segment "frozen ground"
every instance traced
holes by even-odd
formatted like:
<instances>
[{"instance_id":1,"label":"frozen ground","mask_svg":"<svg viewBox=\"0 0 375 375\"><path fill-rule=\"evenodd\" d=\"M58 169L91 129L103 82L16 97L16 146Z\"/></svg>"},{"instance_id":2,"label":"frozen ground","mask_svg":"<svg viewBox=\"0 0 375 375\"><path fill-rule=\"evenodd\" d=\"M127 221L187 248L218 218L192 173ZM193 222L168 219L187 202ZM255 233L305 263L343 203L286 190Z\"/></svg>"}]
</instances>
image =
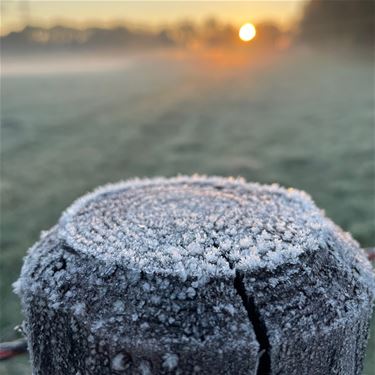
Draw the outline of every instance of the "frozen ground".
<instances>
[{"instance_id":1,"label":"frozen ground","mask_svg":"<svg viewBox=\"0 0 375 375\"><path fill-rule=\"evenodd\" d=\"M12 337L12 327L21 320L17 296L12 295L10 285L17 277L25 250L38 238L38 232L56 222L62 210L76 198L97 185L130 177L200 173L223 175L241 175L250 181L274 182L307 190L332 219L351 233L364 246L374 245L374 103L374 77L372 62L300 51L277 56L249 57L246 62L233 56L216 56L184 59L184 55L149 57L123 63L100 65L83 72L82 66L65 69L60 65L44 74L42 69L23 71L21 66L2 77L2 128L1 141L2 157L1 258L2 292L1 335L4 340ZM0 364L0 374L22 375L28 373L25 361L15 360L8 365ZM375 336L368 352L366 375L375 368Z\"/></svg>"}]
</instances>

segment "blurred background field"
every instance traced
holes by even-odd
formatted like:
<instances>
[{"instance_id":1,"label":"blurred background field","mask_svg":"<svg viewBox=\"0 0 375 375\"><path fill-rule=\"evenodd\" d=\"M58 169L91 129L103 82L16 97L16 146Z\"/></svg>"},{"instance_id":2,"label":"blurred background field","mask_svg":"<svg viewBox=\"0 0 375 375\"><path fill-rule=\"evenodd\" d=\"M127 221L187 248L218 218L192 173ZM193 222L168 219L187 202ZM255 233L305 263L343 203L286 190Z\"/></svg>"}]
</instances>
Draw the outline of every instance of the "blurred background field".
<instances>
[{"instance_id":1,"label":"blurred background field","mask_svg":"<svg viewBox=\"0 0 375 375\"><path fill-rule=\"evenodd\" d=\"M253 43L245 44L238 39L238 26L213 20L181 22L164 28L79 28L65 25L51 28L45 24L2 32L1 87L1 300L0 335L2 341L15 338L13 327L22 320L18 299L12 292L11 283L17 279L25 251L39 238L39 232L55 224L61 213L74 199L101 184L133 177L200 173L229 176L242 176L249 180L295 187L306 190L329 216L358 240L363 247L374 246L375 202L374 58L371 32L374 22L373 3L364 1L349 2L349 11L343 6L334 12L316 0L313 5L302 0L290 18L295 28L260 22ZM31 373L25 358L0 363L0 374L22 375ZM365 375L373 374L375 370L375 322L366 360ZM315 21L318 13L329 14L326 20ZM351 3L361 3L360 11Z\"/></svg>"}]
</instances>

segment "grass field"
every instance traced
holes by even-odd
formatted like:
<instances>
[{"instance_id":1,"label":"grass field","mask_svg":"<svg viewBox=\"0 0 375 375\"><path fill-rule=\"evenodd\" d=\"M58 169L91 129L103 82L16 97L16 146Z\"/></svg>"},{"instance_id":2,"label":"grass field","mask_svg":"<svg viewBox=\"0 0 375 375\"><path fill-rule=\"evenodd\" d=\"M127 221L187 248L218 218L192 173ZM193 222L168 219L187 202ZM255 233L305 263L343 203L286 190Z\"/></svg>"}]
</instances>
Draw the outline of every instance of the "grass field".
<instances>
[{"instance_id":1,"label":"grass field","mask_svg":"<svg viewBox=\"0 0 375 375\"><path fill-rule=\"evenodd\" d=\"M48 228L56 222L62 210L77 197L101 184L137 176L189 174L241 175L251 181L274 182L307 190L332 219L348 231L365 247L375 244L374 227L375 138L374 129L374 73L371 61L345 58L300 51L266 57L230 64L219 63L214 59L170 57L164 56L132 59L126 64L82 72L72 70L53 73L11 73L2 76L1 192L1 336L3 340L13 338L13 327L22 320L17 297L12 294L11 283L17 279L25 250L37 240L40 231ZM0 364L0 374L22 375L29 373L26 359ZM366 375L373 374L375 367L375 323L366 361Z\"/></svg>"}]
</instances>

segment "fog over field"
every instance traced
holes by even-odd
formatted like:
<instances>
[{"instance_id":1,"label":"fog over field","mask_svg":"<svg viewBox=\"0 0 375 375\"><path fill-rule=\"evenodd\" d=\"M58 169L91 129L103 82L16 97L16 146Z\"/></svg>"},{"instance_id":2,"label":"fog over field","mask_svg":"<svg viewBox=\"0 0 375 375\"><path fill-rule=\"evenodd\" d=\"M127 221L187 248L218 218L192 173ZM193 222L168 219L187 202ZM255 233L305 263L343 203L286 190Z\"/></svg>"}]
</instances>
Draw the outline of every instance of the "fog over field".
<instances>
[{"instance_id":1,"label":"fog over field","mask_svg":"<svg viewBox=\"0 0 375 375\"><path fill-rule=\"evenodd\" d=\"M177 49L137 53L110 59L89 55L69 57L39 58L3 64L1 121L2 125L2 198L1 242L2 254L2 299L5 303L1 320L1 335L5 340L13 337L13 327L21 321L18 298L12 294L10 286L19 272L22 259L27 248L37 240L40 232L56 223L62 210L79 196L101 184L134 177L201 173L213 175L242 176L251 181L280 184L306 190L331 218L354 236L364 247L374 245L374 100L373 60L314 51L301 46L294 49L271 51L212 50L196 53ZM0 366L0 374L28 374L26 360L14 360ZM367 374L375 367L375 324L366 364Z\"/></svg>"}]
</instances>

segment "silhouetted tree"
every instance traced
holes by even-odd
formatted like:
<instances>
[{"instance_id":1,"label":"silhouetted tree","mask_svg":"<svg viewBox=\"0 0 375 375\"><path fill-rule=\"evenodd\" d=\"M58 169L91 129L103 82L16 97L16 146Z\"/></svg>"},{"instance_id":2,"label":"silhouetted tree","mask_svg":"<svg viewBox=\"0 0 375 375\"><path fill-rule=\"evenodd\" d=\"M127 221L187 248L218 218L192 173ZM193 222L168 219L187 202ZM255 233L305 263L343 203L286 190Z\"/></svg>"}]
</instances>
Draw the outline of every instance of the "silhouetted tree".
<instances>
[{"instance_id":1,"label":"silhouetted tree","mask_svg":"<svg viewBox=\"0 0 375 375\"><path fill-rule=\"evenodd\" d=\"M305 41L316 44L341 43L363 46L374 45L375 23L375 0L344 0L340 1L324 0L312 0L305 6L304 13L300 26L300 38Z\"/></svg>"}]
</instances>

